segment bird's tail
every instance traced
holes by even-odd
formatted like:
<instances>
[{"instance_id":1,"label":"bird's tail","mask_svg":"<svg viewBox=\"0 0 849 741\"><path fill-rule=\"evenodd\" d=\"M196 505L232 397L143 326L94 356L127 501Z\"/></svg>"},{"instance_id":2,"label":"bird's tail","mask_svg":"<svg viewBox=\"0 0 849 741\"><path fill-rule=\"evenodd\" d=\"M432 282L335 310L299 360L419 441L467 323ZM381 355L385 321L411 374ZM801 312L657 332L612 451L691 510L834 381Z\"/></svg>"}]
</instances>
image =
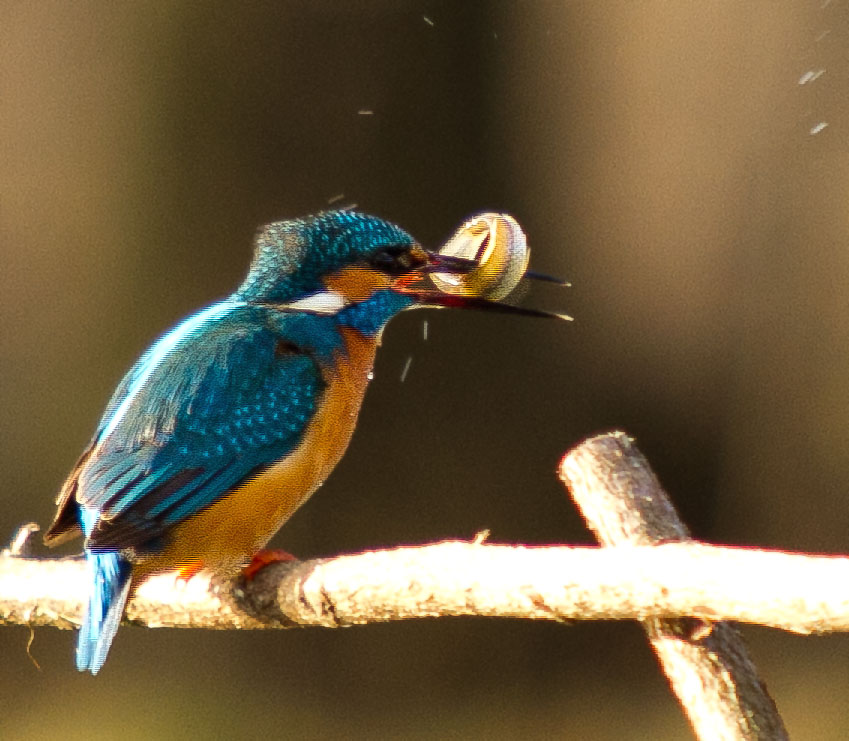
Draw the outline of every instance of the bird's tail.
<instances>
[{"instance_id":1,"label":"bird's tail","mask_svg":"<svg viewBox=\"0 0 849 741\"><path fill-rule=\"evenodd\" d=\"M76 653L76 666L81 671L89 671L93 674L97 673L103 664L121 620L129 593L131 578L131 563L115 551L96 553L86 550L86 558L90 591L88 602L80 629Z\"/></svg>"}]
</instances>

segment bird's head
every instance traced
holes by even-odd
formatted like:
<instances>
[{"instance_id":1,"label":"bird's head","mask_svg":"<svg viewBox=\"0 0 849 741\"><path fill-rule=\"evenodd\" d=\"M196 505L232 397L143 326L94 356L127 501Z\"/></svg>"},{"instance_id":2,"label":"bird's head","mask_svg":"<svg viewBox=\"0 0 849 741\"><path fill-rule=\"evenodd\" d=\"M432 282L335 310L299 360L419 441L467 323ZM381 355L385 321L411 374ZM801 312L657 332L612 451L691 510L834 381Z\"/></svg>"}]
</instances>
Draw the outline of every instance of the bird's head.
<instances>
[{"instance_id":1,"label":"bird's head","mask_svg":"<svg viewBox=\"0 0 849 741\"><path fill-rule=\"evenodd\" d=\"M472 297L461 296L425 285L430 274L462 274L471 271L478 264L472 260L425 250L407 233L399 227L376 217L353 211L330 211L301 219L271 223L260 230L255 241L255 253L248 276L236 293L237 298L254 303L274 304L293 311L337 316L340 322L357 328L367 334L377 333L390 318L402 310L416 306L444 306L485 309L538 316L548 314Z\"/></svg>"}]
</instances>

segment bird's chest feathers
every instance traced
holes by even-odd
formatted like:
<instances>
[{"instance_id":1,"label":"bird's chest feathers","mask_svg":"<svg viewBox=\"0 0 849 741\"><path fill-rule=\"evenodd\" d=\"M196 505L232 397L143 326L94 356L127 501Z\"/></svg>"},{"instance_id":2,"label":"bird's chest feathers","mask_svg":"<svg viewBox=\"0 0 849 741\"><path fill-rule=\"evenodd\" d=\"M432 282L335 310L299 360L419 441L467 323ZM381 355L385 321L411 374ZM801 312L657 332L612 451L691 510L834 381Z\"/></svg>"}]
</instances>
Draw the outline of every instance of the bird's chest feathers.
<instances>
[{"instance_id":1,"label":"bird's chest feathers","mask_svg":"<svg viewBox=\"0 0 849 741\"><path fill-rule=\"evenodd\" d=\"M169 560L202 562L205 566L220 567L235 566L265 545L287 519L324 481L345 451L352 435L374 362L377 341L349 328L343 328L344 348L339 350L335 362L322 369L326 387L300 442L287 456L236 487L210 507L178 526L169 554L162 554ZM181 552L187 546L195 552Z\"/></svg>"}]
</instances>

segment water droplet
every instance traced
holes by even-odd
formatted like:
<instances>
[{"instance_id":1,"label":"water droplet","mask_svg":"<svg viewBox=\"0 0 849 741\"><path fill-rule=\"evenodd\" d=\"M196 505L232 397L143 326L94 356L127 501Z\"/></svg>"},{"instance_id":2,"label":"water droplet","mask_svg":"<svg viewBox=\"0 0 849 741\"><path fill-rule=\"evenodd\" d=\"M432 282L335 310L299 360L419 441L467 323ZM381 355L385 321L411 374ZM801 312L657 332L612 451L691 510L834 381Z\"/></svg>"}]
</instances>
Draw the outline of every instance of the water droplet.
<instances>
[{"instance_id":1,"label":"water droplet","mask_svg":"<svg viewBox=\"0 0 849 741\"><path fill-rule=\"evenodd\" d=\"M809 70L800 77L798 81L798 85L804 85L814 81L820 77L825 71L824 67L821 69L813 70Z\"/></svg>"},{"instance_id":2,"label":"water droplet","mask_svg":"<svg viewBox=\"0 0 849 741\"><path fill-rule=\"evenodd\" d=\"M400 380L401 383L404 383L406 379L408 373L412 362L412 354L407 359L401 373Z\"/></svg>"}]
</instances>

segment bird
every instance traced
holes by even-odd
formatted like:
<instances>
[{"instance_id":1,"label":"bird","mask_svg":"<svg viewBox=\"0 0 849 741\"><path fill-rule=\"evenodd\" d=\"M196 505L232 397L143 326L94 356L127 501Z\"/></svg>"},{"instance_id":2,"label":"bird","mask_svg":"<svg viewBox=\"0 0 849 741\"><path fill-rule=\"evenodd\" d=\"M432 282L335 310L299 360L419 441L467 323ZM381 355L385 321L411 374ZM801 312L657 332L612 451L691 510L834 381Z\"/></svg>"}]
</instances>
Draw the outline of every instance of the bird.
<instances>
[{"instance_id":1,"label":"bird","mask_svg":"<svg viewBox=\"0 0 849 741\"><path fill-rule=\"evenodd\" d=\"M230 296L186 318L154 343L130 369L113 394L91 440L58 493L56 517L43 538L49 547L83 536L88 590L76 648L76 668L95 674L102 668L132 592L147 576L169 570L186 580L202 569L234 574L253 558L261 559L262 548L302 503L324 482L344 453L353 433L386 322L403 310L420 307L478 308L531 316L558 316L471 296L460 296L420 285L434 272L465 274L476 267L475 261L426 250L398 225L358 211L342 210L268 224L256 233L253 257L245 280Z\"/></svg>"}]
</instances>

